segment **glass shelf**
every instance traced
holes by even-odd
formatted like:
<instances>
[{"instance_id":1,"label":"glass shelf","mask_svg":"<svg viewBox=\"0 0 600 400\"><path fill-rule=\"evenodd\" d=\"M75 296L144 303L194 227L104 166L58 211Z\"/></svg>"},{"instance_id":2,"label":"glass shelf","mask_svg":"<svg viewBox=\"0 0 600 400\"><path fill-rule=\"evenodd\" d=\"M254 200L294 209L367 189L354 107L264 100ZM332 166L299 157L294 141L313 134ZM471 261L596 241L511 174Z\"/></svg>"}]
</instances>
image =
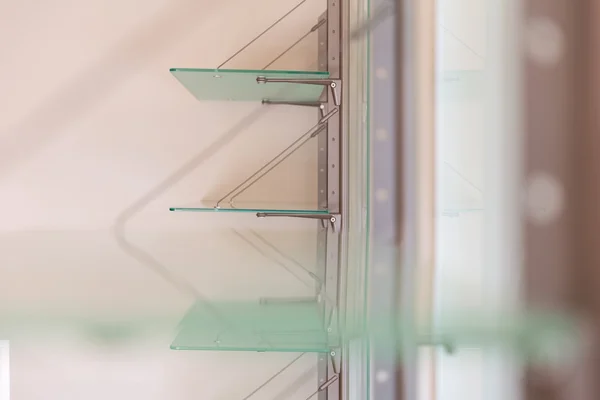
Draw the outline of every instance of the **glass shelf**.
<instances>
[{"instance_id":1,"label":"glass shelf","mask_svg":"<svg viewBox=\"0 0 600 400\"><path fill-rule=\"evenodd\" d=\"M314 205L306 204L270 204L251 202L241 202L238 209L225 202L218 208L215 207L216 202L205 203L194 206L171 207L169 210L173 212L198 212L231 213L256 213L260 212L282 214L295 214L299 215L312 214L327 214L330 212L325 209L320 209Z\"/></svg>"},{"instance_id":2,"label":"glass shelf","mask_svg":"<svg viewBox=\"0 0 600 400\"><path fill-rule=\"evenodd\" d=\"M318 85L306 84L272 83L260 84L255 80L259 75L270 78L299 79L325 79L329 77L329 72L313 71L240 70L216 69L171 68L171 73L199 100L232 101L261 101L266 99L276 101L318 101L325 87Z\"/></svg>"},{"instance_id":3,"label":"glass shelf","mask_svg":"<svg viewBox=\"0 0 600 400\"><path fill-rule=\"evenodd\" d=\"M171 349L176 350L289 352L328 353L333 344L324 327L320 303L310 301L295 301L293 299L288 302L233 302L215 305L198 302L190 309L180 325L179 333L171 345Z\"/></svg>"}]
</instances>

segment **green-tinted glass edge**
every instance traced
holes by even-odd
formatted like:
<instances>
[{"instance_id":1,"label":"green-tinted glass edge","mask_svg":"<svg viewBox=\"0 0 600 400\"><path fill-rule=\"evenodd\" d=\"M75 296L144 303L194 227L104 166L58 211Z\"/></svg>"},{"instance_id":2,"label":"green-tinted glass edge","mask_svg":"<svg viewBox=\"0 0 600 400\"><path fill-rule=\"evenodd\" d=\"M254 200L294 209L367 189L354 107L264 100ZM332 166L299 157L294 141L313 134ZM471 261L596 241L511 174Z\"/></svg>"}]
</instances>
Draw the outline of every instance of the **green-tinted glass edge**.
<instances>
[{"instance_id":1,"label":"green-tinted glass edge","mask_svg":"<svg viewBox=\"0 0 600 400\"><path fill-rule=\"evenodd\" d=\"M329 211L321 209L317 210L302 210L272 209L249 209L241 208L237 209L227 208L204 208L182 207L171 207L168 211L175 212L204 212L227 213L254 213L259 212L281 214L296 214L301 215L314 214L325 215L329 214Z\"/></svg>"},{"instance_id":2,"label":"green-tinted glass edge","mask_svg":"<svg viewBox=\"0 0 600 400\"><path fill-rule=\"evenodd\" d=\"M264 74L275 75L313 75L321 77L329 77L329 71L309 71L289 70L291 71L283 70L255 70L233 69L213 69L191 68L170 68L170 72L191 72L232 73Z\"/></svg>"},{"instance_id":3,"label":"green-tinted glass edge","mask_svg":"<svg viewBox=\"0 0 600 400\"><path fill-rule=\"evenodd\" d=\"M287 348L283 347L279 348L253 348L233 347L223 348L203 346L176 346L170 345L171 350L184 351L217 351L222 352L226 351L231 352L259 352L282 353L329 353L332 349L326 346L320 348L292 348L294 347Z\"/></svg>"},{"instance_id":4,"label":"green-tinted glass edge","mask_svg":"<svg viewBox=\"0 0 600 400\"><path fill-rule=\"evenodd\" d=\"M364 274L365 284L365 288L369 287L368 271L370 252L370 237L371 233L370 224L371 206L370 202L371 182L371 141L370 137L371 125L371 86L370 82L371 72L371 35L369 30L366 39L367 64L366 95L366 134L367 160L366 185L368 194L366 197L366 236L365 269ZM366 339L366 385L367 389L366 392L367 400L371 398L371 374L369 373L371 369L371 355L370 342ZM365 293L363 309L364 310L363 317L366 321L368 305L368 293ZM367 20L371 21L371 0L367 0Z\"/></svg>"}]
</instances>

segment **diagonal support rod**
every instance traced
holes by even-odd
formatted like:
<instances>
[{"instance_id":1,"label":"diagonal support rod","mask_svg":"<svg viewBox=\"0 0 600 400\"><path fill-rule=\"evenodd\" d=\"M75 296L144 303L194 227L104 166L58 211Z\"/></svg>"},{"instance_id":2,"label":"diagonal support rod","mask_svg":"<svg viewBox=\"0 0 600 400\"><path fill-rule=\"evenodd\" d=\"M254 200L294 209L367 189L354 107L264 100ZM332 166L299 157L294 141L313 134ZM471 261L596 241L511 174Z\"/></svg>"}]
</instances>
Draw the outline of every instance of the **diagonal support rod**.
<instances>
[{"instance_id":1,"label":"diagonal support rod","mask_svg":"<svg viewBox=\"0 0 600 400\"><path fill-rule=\"evenodd\" d=\"M288 105L306 107L318 107L322 118L325 116L325 104L320 101L309 101L305 102L295 101L281 101L275 100L263 99L262 102L263 105Z\"/></svg>"},{"instance_id":2,"label":"diagonal support rod","mask_svg":"<svg viewBox=\"0 0 600 400\"><path fill-rule=\"evenodd\" d=\"M265 387L271 382L279 376L286 370L299 360L302 356L306 354L307 353L302 353L294 359L289 363L277 372L266 381L249 394L241 400L248 400Z\"/></svg>"},{"instance_id":3,"label":"diagonal support rod","mask_svg":"<svg viewBox=\"0 0 600 400\"><path fill-rule=\"evenodd\" d=\"M330 361L332 366L333 374L329 379L318 387L316 391L310 394L305 400L309 400L319 393L326 391L334 382L338 381L340 373L336 366L334 358L335 352L330 353Z\"/></svg>"},{"instance_id":4,"label":"diagonal support rod","mask_svg":"<svg viewBox=\"0 0 600 400\"><path fill-rule=\"evenodd\" d=\"M278 24L291 14L308 0L302 0L291 9L285 14L273 23L250 41L217 67L218 70L224 65L234 58L267 33Z\"/></svg>"},{"instance_id":5,"label":"diagonal support rod","mask_svg":"<svg viewBox=\"0 0 600 400\"><path fill-rule=\"evenodd\" d=\"M297 139L285 149L278 154L253 174L216 202L215 208L220 208L221 202L233 195L229 201L230 205L234 207L233 200L245 191L263 177L274 168L290 156L296 151L305 143L316 136L326 128L328 120L338 112L337 107L328 113L311 129ZM283 155L284 157L280 159Z\"/></svg>"}]
</instances>

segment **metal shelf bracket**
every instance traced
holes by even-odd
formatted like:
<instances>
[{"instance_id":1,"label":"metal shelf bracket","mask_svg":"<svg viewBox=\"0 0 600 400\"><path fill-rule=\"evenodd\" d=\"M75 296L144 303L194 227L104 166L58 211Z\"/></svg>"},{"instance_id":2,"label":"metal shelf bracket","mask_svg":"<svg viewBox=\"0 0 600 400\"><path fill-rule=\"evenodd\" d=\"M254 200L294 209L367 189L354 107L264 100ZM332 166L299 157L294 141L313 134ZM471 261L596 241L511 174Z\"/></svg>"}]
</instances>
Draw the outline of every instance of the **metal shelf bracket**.
<instances>
[{"instance_id":1,"label":"metal shelf bracket","mask_svg":"<svg viewBox=\"0 0 600 400\"><path fill-rule=\"evenodd\" d=\"M342 84L340 79L301 79L271 78L263 76L258 76L256 79L257 83L261 84L272 83L283 83L304 84L317 85L328 86L331 90L335 106L341 106L341 84Z\"/></svg>"},{"instance_id":2,"label":"metal shelf bracket","mask_svg":"<svg viewBox=\"0 0 600 400\"><path fill-rule=\"evenodd\" d=\"M313 219L320 220L325 228L328 222L335 233L340 232L341 226L341 214L308 214L285 213L263 212L256 213L257 218L276 217L301 218L308 219Z\"/></svg>"},{"instance_id":3,"label":"metal shelf bracket","mask_svg":"<svg viewBox=\"0 0 600 400\"><path fill-rule=\"evenodd\" d=\"M321 117L325 117L325 103L320 101L310 102L305 102L283 101L279 101L266 99L262 99L262 104L267 105L287 105L307 107L312 107L319 108Z\"/></svg>"}]
</instances>

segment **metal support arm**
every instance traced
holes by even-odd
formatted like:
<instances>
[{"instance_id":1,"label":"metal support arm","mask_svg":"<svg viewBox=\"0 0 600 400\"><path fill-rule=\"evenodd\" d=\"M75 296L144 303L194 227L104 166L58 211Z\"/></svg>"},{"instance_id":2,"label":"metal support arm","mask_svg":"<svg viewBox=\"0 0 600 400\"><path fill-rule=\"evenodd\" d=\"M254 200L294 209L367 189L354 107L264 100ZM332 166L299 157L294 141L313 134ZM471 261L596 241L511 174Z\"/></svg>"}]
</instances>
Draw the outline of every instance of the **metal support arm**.
<instances>
[{"instance_id":1,"label":"metal support arm","mask_svg":"<svg viewBox=\"0 0 600 400\"><path fill-rule=\"evenodd\" d=\"M263 99L261 104L268 105L287 105L307 107L319 107L321 117L325 117L325 108L326 108L324 103L320 101L294 102L296 101L279 101L275 100Z\"/></svg>"},{"instance_id":2,"label":"metal support arm","mask_svg":"<svg viewBox=\"0 0 600 400\"><path fill-rule=\"evenodd\" d=\"M308 214L285 213L263 212L259 212L255 215L259 218L272 217L282 217L295 218L314 219L321 220L324 224L329 221L334 232L340 232L341 224L341 214L314 214L306 213Z\"/></svg>"},{"instance_id":3,"label":"metal support arm","mask_svg":"<svg viewBox=\"0 0 600 400\"><path fill-rule=\"evenodd\" d=\"M261 84L272 83L282 83L305 84L327 86L331 89L332 94L335 106L341 106L341 80L337 79L304 79L282 78L271 78L263 76L258 76L256 79L257 83Z\"/></svg>"}]
</instances>

